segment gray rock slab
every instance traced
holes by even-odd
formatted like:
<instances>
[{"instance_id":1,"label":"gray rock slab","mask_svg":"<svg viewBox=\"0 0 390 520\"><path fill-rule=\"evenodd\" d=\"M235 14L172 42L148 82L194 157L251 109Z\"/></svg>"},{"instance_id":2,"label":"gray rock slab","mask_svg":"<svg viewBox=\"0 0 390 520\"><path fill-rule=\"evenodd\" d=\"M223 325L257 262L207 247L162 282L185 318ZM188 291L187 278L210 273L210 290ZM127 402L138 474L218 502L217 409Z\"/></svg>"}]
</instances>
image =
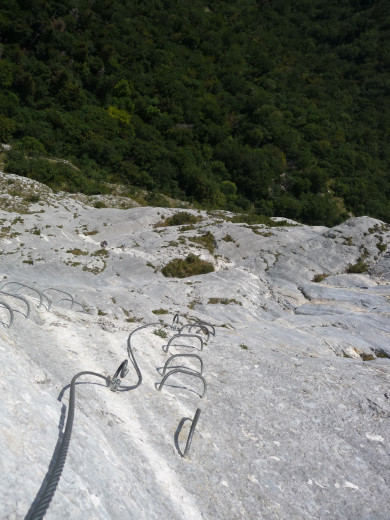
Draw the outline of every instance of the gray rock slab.
<instances>
[{"instance_id":1,"label":"gray rock slab","mask_svg":"<svg viewBox=\"0 0 390 520\"><path fill-rule=\"evenodd\" d=\"M40 193L40 202L28 206L21 197L0 197L0 282L19 281L43 291L51 286L69 293L84 306L70 307L70 300L60 300L48 291L54 304L48 312L32 291L21 292L31 304L31 316L26 320L19 312L11 329L7 327L6 310L0 328L0 381L2 396L0 411L0 518L24 518L36 497L49 466L66 417L69 394L66 388L74 374L88 369L111 377L127 355L127 338L140 324L157 323L134 334L132 345L144 381L131 392L115 393L88 375L77 386L76 414L72 439L64 471L46 518L59 520L89 518L117 520L124 518L151 519L326 519L387 520L390 507L389 475L390 457L390 358L380 356L390 355L389 282L387 249L390 239L388 224L364 216L329 229L297 225L271 228L230 223L217 214L188 210L203 219L192 228L154 226L180 210L171 208L96 209L64 194L57 194L31 180L0 174L1 187L6 194L8 180L20 183L24 193ZM169 326L177 312L183 325L197 320L209 322L217 329L201 350L207 391L201 399L202 382L188 375L176 374L157 392L162 368L169 356L163 348L176 331ZM215 272L181 279L164 277L160 269L174 258L184 258L191 252L214 264ZM191 419L198 407L201 413L188 458L180 457L191 423L188 419L179 435L178 427L183 418ZM215 236L216 248L212 253L190 239L209 231ZM345 271L364 253L369 272L351 275ZM196 352L194 343L173 345L171 353ZM130 365L125 384L137 384L135 368ZM330 275L319 284L312 281L316 274ZM196 368L196 364L176 358L177 364Z\"/></svg>"}]
</instances>

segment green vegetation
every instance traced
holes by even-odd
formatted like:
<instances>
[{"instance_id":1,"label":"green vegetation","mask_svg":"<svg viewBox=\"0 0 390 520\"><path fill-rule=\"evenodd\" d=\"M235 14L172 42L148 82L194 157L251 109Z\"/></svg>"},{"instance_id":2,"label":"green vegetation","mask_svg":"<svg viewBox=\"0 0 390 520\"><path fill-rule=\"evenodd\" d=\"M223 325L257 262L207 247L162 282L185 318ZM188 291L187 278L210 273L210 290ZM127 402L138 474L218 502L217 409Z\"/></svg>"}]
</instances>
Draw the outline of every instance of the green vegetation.
<instances>
[{"instance_id":1,"label":"green vegetation","mask_svg":"<svg viewBox=\"0 0 390 520\"><path fill-rule=\"evenodd\" d=\"M156 329L152 332L156 335L164 339L167 338L168 335L166 331L162 329Z\"/></svg>"},{"instance_id":2,"label":"green vegetation","mask_svg":"<svg viewBox=\"0 0 390 520\"><path fill-rule=\"evenodd\" d=\"M329 276L329 274L321 273L322 274L317 274L313 277L312 281L316 283L319 283L325 279L325 278Z\"/></svg>"},{"instance_id":3,"label":"green vegetation","mask_svg":"<svg viewBox=\"0 0 390 520\"><path fill-rule=\"evenodd\" d=\"M227 0L180 2L173 0L9 0L0 6L0 141L13 145L5 164L6 170L44 183L56 190L81 191L89 195L108 192L107 183L124 183L130 191L139 188L149 190L148 204L169 206L168 196L206 207L270 216L277 215L308 223L333 226L349 215L368 215L390 222L390 89L390 49L388 0L280 0L231 2Z\"/></svg>"},{"instance_id":4,"label":"green vegetation","mask_svg":"<svg viewBox=\"0 0 390 520\"><path fill-rule=\"evenodd\" d=\"M383 237L379 235L375 235L378 240L376 246L380 252L382 252L386 251L387 247L387 244L383 243Z\"/></svg>"},{"instance_id":5,"label":"green vegetation","mask_svg":"<svg viewBox=\"0 0 390 520\"><path fill-rule=\"evenodd\" d=\"M259 228L252 227L251 229L255 234L260 235L266 238L268 238L275 235L275 234L269 231L264 231Z\"/></svg>"},{"instance_id":6,"label":"green vegetation","mask_svg":"<svg viewBox=\"0 0 390 520\"><path fill-rule=\"evenodd\" d=\"M214 235L209 231L207 231L207 232L199 236L191 237L187 237L190 242L200 243L199 244L206 249L212 254L214 253L216 241Z\"/></svg>"},{"instance_id":7,"label":"green vegetation","mask_svg":"<svg viewBox=\"0 0 390 520\"><path fill-rule=\"evenodd\" d=\"M103 201L99 201L99 200L93 203L94 208L100 209L108 207L106 205Z\"/></svg>"},{"instance_id":8,"label":"green vegetation","mask_svg":"<svg viewBox=\"0 0 390 520\"><path fill-rule=\"evenodd\" d=\"M360 257L357 262L356 264L350 265L347 269L347 273L353 274L360 273L364 273L368 271L369 265L366 263L362 257Z\"/></svg>"},{"instance_id":9,"label":"green vegetation","mask_svg":"<svg viewBox=\"0 0 390 520\"><path fill-rule=\"evenodd\" d=\"M153 313L157 315L168 314L169 311L165 309L159 308L161 309L158 309L152 310Z\"/></svg>"},{"instance_id":10,"label":"green vegetation","mask_svg":"<svg viewBox=\"0 0 390 520\"><path fill-rule=\"evenodd\" d=\"M226 242L236 242L230 234L228 234L221 238Z\"/></svg>"},{"instance_id":11,"label":"green vegetation","mask_svg":"<svg viewBox=\"0 0 390 520\"><path fill-rule=\"evenodd\" d=\"M76 249L68 250L65 252L68 253L78 256L82 255L84 256L88 255L88 252L80 250L79 248L74 248Z\"/></svg>"},{"instance_id":12,"label":"green vegetation","mask_svg":"<svg viewBox=\"0 0 390 520\"><path fill-rule=\"evenodd\" d=\"M189 254L185 259L180 259L178 258L171 261L162 269L162 274L167 277L171 277L182 278L201 274L205 274L214 271L214 267L212 263L202 260L197 256L193 254Z\"/></svg>"},{"instance_id":13,"label":"green vegetation","mask_svg":"<svg viewBox=\"0 0 390 520\"><path fill-rule=\"evenodd\" d=\"M154 227L176 226L180 226L186 224L195 224L203 219L199 216L195 216L188 212L179 212L170 217L169 217L164 220L157 223Z\"/></svg>"},{"instance_id":14,"label":"green vegetation","mask_svg":"<svg viewBox=\"0 0 390 520\"><path fill-rule=\"evenodd\" d=\"M106 259L109 255L109 252L105 249L99 249L101 250L97 250L90 255L92 256L105 257Z\"/></svg>"},{"instance_id":15,"label":"green vegetation","mask_svg":"<svg viewBox=\"0 0 390 520\"><path fill-rule=\"evenodd\" d=\"M270 227L276 227L291 226L295 224L291 224L285 220L275 221L269 217L261 214L252 213L246 214L242 214L237 214L232 217L226 218L224 219L236 223L245 223L249 225L261 224Z\"/></svg>"},{"instance_id":16,"label":"green vegetation","mask_svg":"<svg viewBox=\"0 0 390 520\"><path fill-rule=\"evenodd\" d=\"M213 297L208 299L208 304L224 304L222 305L236 304L242 306L242 304L241 302L236 300L237 299L231 299L225 298Z\"/></svg>"}]
</instances>

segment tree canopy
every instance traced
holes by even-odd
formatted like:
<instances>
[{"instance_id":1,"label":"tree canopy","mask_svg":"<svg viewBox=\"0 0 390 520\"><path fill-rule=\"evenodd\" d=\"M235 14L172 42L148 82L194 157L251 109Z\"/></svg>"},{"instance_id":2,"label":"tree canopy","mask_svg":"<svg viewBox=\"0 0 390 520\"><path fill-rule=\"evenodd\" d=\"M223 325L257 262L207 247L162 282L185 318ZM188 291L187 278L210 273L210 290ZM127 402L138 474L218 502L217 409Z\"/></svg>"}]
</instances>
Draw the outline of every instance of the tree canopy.
<instances>
[{"instance_id":1,"label":"tree canopy","mask_svg":"<svg viewBox=\"0 0 390 520\"><path fill-rule=\"evenodd\" d=\"M102 181L126 183L199 203L203 206L289 217L313 224L335 225L349 213L357 216L367 214L390 222L390 13L387 0L215 0L211 3L199 0L9 0L0 7L0 140L14 144L7 169L41 180L55 188L91 192L101 190ZM70 159L79 169L44 165L43 156Z\"/></svg>"}]
</instances>

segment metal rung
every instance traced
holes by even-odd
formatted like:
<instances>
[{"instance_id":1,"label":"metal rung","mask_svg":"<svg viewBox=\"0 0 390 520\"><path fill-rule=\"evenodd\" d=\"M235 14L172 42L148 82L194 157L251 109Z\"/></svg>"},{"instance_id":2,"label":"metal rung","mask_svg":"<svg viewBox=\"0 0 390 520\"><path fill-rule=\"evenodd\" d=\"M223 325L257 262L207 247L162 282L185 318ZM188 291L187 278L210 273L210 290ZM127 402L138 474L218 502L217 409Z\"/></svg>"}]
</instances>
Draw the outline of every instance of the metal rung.
<instances>
[{"instance_id":1,"label":"metal rung","mask_svg":"<svg viewBox=\"0 0 390 520\"><path fill-rule=\"evenodd\" d=\"M168 342L168 343L165 348L165 352L168 352L169 347L175 339L180 338L186 337L190 337L197 338L200 342L201 346L200 350L203 350L203 338L198 335L192 334L175 334Z\"/></svg>"},{"instance_id":2,"label":"metal rung","mask_svg":"<svg viewBox=\"0 0 390 520\"><path fill-rule=\"evenodd\" d=\"M166 362L163 368L162 375L163 376L165 375L167 368L168 365L172 359L180 357L195 358L197 358L200 362L201 367L200 371L200 375L203 371L203 362L200 356L196 354L188 354L184 353L182 354L175 354L170 357Z\"/></svg>"},{"instance_id":3,"label":"metal rung","mask_svg":"<svg viewBox=\"0 0 390 520\"><path fill-rule=\"evenodd\" d=\"M13 294L17 294L21 289L26 288L33 291L38 294L39 300L39 304L38 308L40 308L43 304L43 299L46 298L47 302L47 309L49 309L50 305L50 301L48 297L47 296L42 294L42 292L35 288L19 282L14 282L10 281L3 285L2 290L3 290L6 285L11 284L15 284L19 286L14 290Z\"/></svg>"},{"instance_id":4,"label":"metal rung","mask_svg":"<svg viewBox=\"0 0 390 520\"><path fill-rule=\"evenodd\" d=\"M207 322L200 321L198 322L194 322L193 326L203 326L210 327L210 332L214 337L215 335L215 327L211 324Z\"/></svg>"},{"instance_id":5,"label":"metal rung","mask_svg":"<svg viewBox=\"0 0 390 520\"><path fill-rule=\"evenodd\" d=\"M207 335L207 340L209 339L210 333L209 329L204 325L190 323L184 325L178 330L178 334L182 334L182 331L187 328L189 329L189 332L191 332L191 329L194 328L200 329L201 331Z\"/></svg>"},{"instance_id":6,"label":"metal rung","mask_svg":"<svg viewBox=\"0 0 390 520\"><path fill-rule=\"evenodd\" d=\"M42 294L50 290L58 292L66 295L70 297L68 298L61 298L56 301L53 305L55 305L61 301L64 300L71 301L71 305L70 308L71 310L75 302L73 296L69 293L65 291L52 287L50 287L41 292L43 293Z\"/></svg>"},{"instance_id":7,"label":"metal rung","mask_svg":"<svg viewBox=\"0 0 390 520\"><path fill-rule=\"evenodd\" d=\"M10 324L9 322L8 327L9 329L12 325L14 320L14 316L13 309L7 303L0 301L0 305L4 307L9 311L10 315Z\"/></svg>"},{"instance_id":8,"label":"metal rung","mask_svg":"<svg viewBox=\"0 0 390 520\"><path fill-rule=\"evenodd\" d=\"M183 456L184 457L188 454L191 445L194 432L200 415L201 411L200 409L197 409L193 419L192 422L191 428L188 436Z\"/></svg>"},{"instance_id":9,"label":"metal rung","mask_svg":"<svg viewBox=\"0 0 390 520\"><path fill-rule=\"evenodd\" d=\"M159 385L158 390L161 391L161 390L167 379L167 378L176 373L182 373L196 377L202 380L204 386L204 390L202 395L200 396L201 398L205 395L207 388L207 384L203 376L198 373L183 369L177 368L179 369L174 369L169 372L164 376Z\"/></svg>"},{"instance_id":10,"label":"metal rung","mask_svg":"<svg viewBox=\"0 0 390 520\"><path fill-rule=\"evenodd\" d=\"M28 318L31 310L30 305L27 299L22 296L13 294L0 290L0 293L8 296L12 298L15 298L22 301L26 304L27 309L27 313L24 318ZM20 312L15 309L13 311Z\"/></svg>"},{"instance_id":11,"label":"metal rung","mask_svg":"<svg viewBox=\"0 0 390 520\"><path fill-rule=\"evenodd\" d=\"M82 311L78 311L78 312L82 312L86 313L87 311L85 309L84 305L82 303L75 301L74 300L74 305L77 305L81 307L82 309Z\"/></svg>"}]
</instances>

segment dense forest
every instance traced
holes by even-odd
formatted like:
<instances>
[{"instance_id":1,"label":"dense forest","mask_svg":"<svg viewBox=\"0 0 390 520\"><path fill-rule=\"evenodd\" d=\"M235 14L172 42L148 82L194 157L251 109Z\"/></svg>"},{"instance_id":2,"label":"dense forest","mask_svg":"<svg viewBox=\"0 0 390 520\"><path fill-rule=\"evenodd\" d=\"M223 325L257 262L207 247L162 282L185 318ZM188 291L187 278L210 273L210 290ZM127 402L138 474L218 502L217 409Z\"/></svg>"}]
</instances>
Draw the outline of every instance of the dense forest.
<instances>
[{"instance_id":1,"label":"dense forest","mask_svg":"<svg viewBox=\"0 0 390 520\"><path fill-rule=\"evenodd\" d=\"M9 0L0 5L0 141L13 145L6 164L7 171L30 177L57 189L95 193L106 190L106 182L139 187L196 203L200 207L225 209L288 217L308 223L334 225L350 214L374 216L390 223L390 1L386 0L192 0ZM74 166L49 160L44 157L68 159Z\"/></svg>"}]
</instances>

